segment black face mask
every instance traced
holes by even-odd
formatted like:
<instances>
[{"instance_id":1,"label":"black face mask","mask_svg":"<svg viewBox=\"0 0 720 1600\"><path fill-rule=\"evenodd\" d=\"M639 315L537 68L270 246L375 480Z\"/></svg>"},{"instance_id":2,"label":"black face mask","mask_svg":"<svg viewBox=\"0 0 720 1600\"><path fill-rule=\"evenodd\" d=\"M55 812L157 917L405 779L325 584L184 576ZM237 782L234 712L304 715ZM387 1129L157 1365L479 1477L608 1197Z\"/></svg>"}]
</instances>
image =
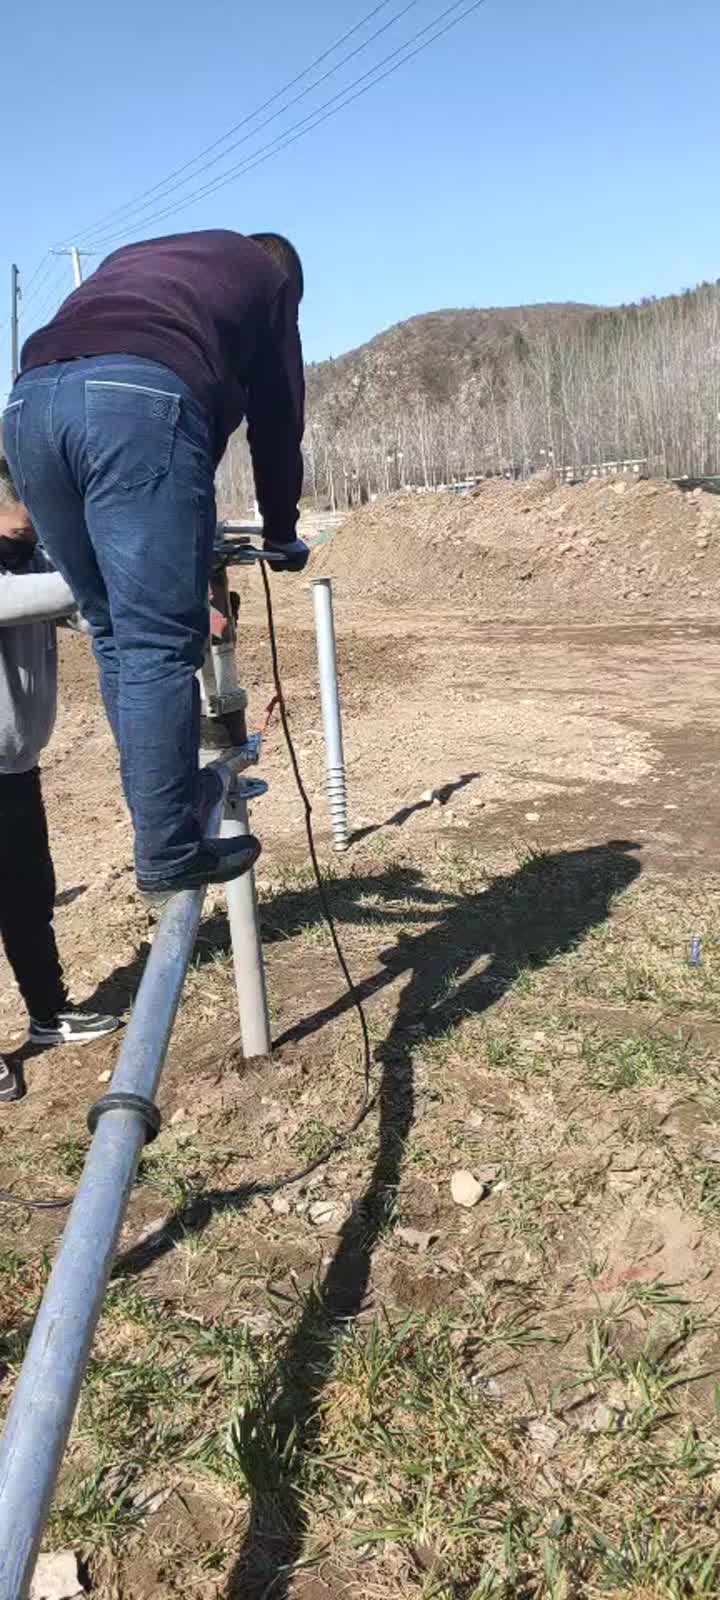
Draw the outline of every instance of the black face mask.
<instances>
[{"instance_id":1,"label":"black face mask","mask_svg":"<svg viewBox=\"0 0 720 1600\"><path fill-rule=\"evenodd\" d=\"M37 541L33 539L18 539L7 536L0 536L0 565L9 571L14 573L21 572L29 565L36 551Z\"/></svg>"}]
</instances>

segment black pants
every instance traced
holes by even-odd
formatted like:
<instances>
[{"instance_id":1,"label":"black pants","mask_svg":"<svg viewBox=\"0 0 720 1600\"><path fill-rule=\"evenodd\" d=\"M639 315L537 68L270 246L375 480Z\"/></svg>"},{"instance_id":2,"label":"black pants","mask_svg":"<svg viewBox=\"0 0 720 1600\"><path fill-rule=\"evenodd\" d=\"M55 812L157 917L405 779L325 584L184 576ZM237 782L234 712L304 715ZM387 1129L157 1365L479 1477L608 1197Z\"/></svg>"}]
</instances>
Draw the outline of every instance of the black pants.
<instances>
[{"instance_id":1,"label":"black pants","mask_svg":"<svg viewBox=\"0 0 720 1600\"><path fill-rule=\"evenodd\" d=\"M54 1017L65 1005L67 996L53 928L55 877L50 851L39 768L26 773L0 776L0 936L30 1016L43 1021Z\"/></svg>"}]
</instances>

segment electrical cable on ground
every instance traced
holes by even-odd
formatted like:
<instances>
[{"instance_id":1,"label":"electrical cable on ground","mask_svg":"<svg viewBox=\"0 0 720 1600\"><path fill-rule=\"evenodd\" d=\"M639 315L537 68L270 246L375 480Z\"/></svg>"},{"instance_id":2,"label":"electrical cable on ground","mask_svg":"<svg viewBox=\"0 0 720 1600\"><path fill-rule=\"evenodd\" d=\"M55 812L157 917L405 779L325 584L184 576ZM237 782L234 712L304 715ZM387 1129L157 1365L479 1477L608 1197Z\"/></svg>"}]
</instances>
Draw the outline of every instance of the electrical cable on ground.
<instances>
[{"instance_id":1,"label":"electrical cable on ground","mask_svg":"<svg viewBox=\"0 0 720 1600\"><path fill-rule=\"evenodd\" d=\"M312 806L304 784L290 728L280 671L270 584L265 565L260 563L265 596L272 668L276 700L285 741L297 790L302 803L309 854L323 914L330 933L337 961L347 987L348 993L358 1017L363 1049L364 1073L364 1096L359 1121L364 1117L371 1103L372 1049L364 1007L352 978L340 940L319 864L312 820ZM341 1137L345 1138L355 1129L356 1123Z\"/></svg>"},{"instance_id":2,"label":"electrical cable on ground","mask_svg":"<svg viewBox=\"0 0 720 1600\"><path fill-rule=\"evenodd\" d=\"M21 1209L34 1212L51 1211L66 1209L71 1206L74 1196L62 1198L44 1200L22 1197L8 1190L0 1189L0 1204L12 1205Z\"/></svg>"},{"instance_id":3,"label":"electrical cable on ground","mask_svg":"<svg viewBox=\"0 0 720 1600\"><path fill-rule=\"evenodd\" d=\"M361 1036L363 1060L363 1092L358 1111L345 1129L337 1131L327 1148L301 1171L257 1187L257 1194L271 1194L315 1171L337 1153L360 1127L377 1101L372 1092L372 1049L365 1011L345 957L319 863L312 819L312 806L302 776L290 727L280 670L270 583L264 563L260 563L266 606L275 700L296 787L303 807L304 821L310 859L323 915L328 928L339 967L358 1018ZM44 1200L24 1197L0 1188L0 1205L8 1205L32 1212L52 1212L66 1209L72 1204L73 1196Z\"/></svg>"}]
</instances>

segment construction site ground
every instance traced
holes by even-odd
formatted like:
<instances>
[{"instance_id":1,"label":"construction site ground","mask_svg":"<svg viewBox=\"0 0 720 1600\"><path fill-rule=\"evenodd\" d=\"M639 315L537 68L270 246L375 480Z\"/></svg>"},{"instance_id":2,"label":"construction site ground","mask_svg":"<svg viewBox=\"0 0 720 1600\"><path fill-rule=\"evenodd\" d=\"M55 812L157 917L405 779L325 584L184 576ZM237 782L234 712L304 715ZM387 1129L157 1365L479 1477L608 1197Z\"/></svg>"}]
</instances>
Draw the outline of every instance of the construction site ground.
<instances>
[{"instance_id":1,"label":"construction site ground","mask_svg":"<svg viewBox=\"0 0 720 1600\"><path fill-rule=\"evenodd\" d=\"M106 1600L586 1600L688 1600L716 1595L720 1565L720 1367L719 884L716 867L720 649L705 580L653 588L630 616L604 570L596 599L550 580L531 615L501 597L422 583L422 549L399 604L397 566L369 597L353 579L352 540L368 529L357 562L370 563L371 517L389 564L394 504L366 509L312 560L334 576L354 844L346 855L333 854L326 817L311 598L305 578L273 582L285 689L341 937L366 1010L374 1049L373 1104L354 1134L337 1144L363 1100L359 1025L338 970L307 861L301 815L276 716L271 717L261 769L271 788L252 818L265 846L258 877L276 1049L272 1062L243 1063L221 895L210 897L159 1095L165 1127L142 1161L43 1549L75 1552L81 1589ZM70 635L62 643L61 711L43 773L58 877L57 929L74 997L104 1009L130 1006L155 924L133 887L130 829L87 643ZM30 1055L18 995L3 967L0 1047L24 1073L28 1093L0 1119L0 1187L40 1198L72 1193L87 1149L86 1110L107 1083L119 1042ZM0 1395L7 1404L64 1217L0 1206ZM259 581L244 579L240 659L254 726L261 726L273 688ZM675 561L714 560L715 507L694 502L704 541ZM525 517L545 550L551 533ZM413 516L433 520L430 496Z\"/></svg>"}]
</instances>

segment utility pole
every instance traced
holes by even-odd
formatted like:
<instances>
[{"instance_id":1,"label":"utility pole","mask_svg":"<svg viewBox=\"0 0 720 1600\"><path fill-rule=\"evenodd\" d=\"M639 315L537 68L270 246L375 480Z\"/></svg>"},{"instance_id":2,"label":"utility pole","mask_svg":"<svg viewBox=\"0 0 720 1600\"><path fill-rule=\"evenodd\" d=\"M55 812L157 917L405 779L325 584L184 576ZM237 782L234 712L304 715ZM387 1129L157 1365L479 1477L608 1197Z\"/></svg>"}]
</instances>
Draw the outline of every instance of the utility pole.
<instances>
[{"instance_id":1,"label":"utility pole","mask_svg":"<svg viewBox=\"0 0 720 1600\"><path fill-rule=\"evenodd\" d=\"M94 252L82 251L75 246L66 248L59 248L52 251L52 254L70 256L72 263L75 287L80 287L83 281L82 257L89 257Z\"/></svg>"},{"instance_id":2,"label":"utility pole","mask_svg":"<svg viewBox=\"0 0 720 1600\"><path fill-rule=\"evenodd\" d=\"M14 263L11 267L11 378L13 385L18 375L19 367L19 302L21 295L19 284L19 269Z\"/></svg>"}]
</instances>

